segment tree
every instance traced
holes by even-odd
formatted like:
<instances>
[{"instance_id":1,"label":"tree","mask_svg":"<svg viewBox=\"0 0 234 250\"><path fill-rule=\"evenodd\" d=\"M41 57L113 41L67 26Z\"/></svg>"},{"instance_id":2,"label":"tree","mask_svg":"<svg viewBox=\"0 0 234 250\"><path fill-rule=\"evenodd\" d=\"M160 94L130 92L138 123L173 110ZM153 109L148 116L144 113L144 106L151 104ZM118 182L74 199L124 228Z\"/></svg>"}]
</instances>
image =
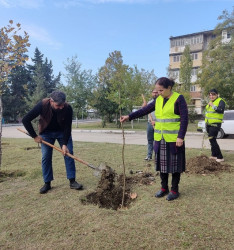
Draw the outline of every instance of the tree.
<instances>
[{"instance_id":1,"label":"tree","mask_svg":"<svg viewBox=\"0 0 234 250\"><path fill-rule=\"evenodd\" d=\"M198 75L198 83L202 87L204 91L204 95L208 94L209 89L216 88L219 92L221 97L225 99L227 103L229 109L234 109L234 85L233 87L234 79L234 69L233 65L234 57L234 11L230 14L225 9L220 17L219 15L218 19L223 21L217 25L214 31L216 38L211 41L208 48L204 53L203 56L201 69ZM230 39L226 42L222 39L222 34L224 30L230 35Z\"/></svg>"},{"instance_id":2,"label":"tree","mask_svg":"<svg viewBox=\"0 0 234 250\"><path fill-rule=\"evenodd\" d=\"M184 91L186 91L190 92L191 83L191 79L192 65L193 65L190 53L190 49L188 45L186 45L183 53L182 56L180 67L180 72L179 79L182 86L181 86Z\"/></svg>"},{"instance_id":3,"label":"tree","mask_svg":"<svg viewBox=\"0 0 234 250\"><path fill-rule=\"evenodd\" d=\"M8 79L6 82L7 87L3 88L2 96L3 106L4 107L3 112L3 116L5 120L16 122L19 121L24 114L27 109L27 99L28 93L27 88L27 84L30 79L29 73L25 66L17 66L16 68L12 69L11 74L9 74Z\"/></svg>"},{"instance_id":4,"label":"tree","mask_svg":"<svg viewBox=\"0 0 234 250\"><path fill-rule=\"evenodd\" d=\"M8 26L0 28L0 165L1 167L2 151L1 145L2 127L2 92L6 82L10 73L16 66L23 66L28 58L25 54L28 50L26 48L30 46L29 41L29 36L24 30L23 35L19 35L21 29L21 25L19 23L14 26L13 22L14 21L10 20Z\"/></svg>"},{"instance_id":5,"label":"tree","mask_svg":"<svg viewBox=\"0 0 234 250\"><path fill-rule=\"evenodd\" d=\"M118 98L114 92L113 85L114 77L116 77L116 74L120 74L120 71L117 70L121 68L122 62L122 56L120 52L119 51L115 51L111 53L110 53L108 58L106 59L105 64L105 65L101 67L97 75L97 87L94 92L94 96L96 97L93 101L93 105L98 111L102 118L103 128L105 125L106 121L111 122L112 122L118 111L118 100L116 103L116 97Z\"/></svg>"},{"instance_id":6,"label":"tree","mask_svg":"<svg viewBox=\"0 0 234 250\"><path fill-rule=\"evenodd\" d=\"M44 98L48 97L48 95L52 93L56 88L60 86L60 83L61 73L58 74L58 76L54 77L53 73L53 69L52 61L48 62L48 59L43 60L44 55L40 52L38 48L36 48L34 54L34 58L32 58L32 60L34 64L30 65L27 65L28 69L30 73L31 79L28 83L29 100L28 103L29 109L33 106L39 101Z\"/></svg>"},{"instance_id":7,"label":"tree","mask_svg":"<svg viewBox=\"0 0 234 250\"><path fill-rule=\"evenodd\" d=\"M78 119L80 115L83 117L84 112L86 112L88 105L89 101L92 97L92 92L94 88L95 82L95 78L92 74L92 70L83 70L81 69L81 65L77 59L77 56L75 56L70 59L68 57L67 62L65 65L65 70L68 72L65 74L65 78L67 82L67 84L65 88L64 86L64 91L65 91L67 95L67 99L70 103L76 113L76 117L78 121Z\"/></svg>"}]
</instances>

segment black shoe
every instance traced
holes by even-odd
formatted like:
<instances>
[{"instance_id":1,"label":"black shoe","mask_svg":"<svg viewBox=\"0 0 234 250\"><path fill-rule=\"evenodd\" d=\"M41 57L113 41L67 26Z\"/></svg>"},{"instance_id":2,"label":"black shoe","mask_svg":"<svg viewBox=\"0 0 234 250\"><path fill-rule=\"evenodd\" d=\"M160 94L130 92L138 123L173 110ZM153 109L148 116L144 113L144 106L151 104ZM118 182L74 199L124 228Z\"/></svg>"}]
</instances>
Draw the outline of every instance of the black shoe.
<instances>
[{"instance_id":1,"label":"black shoe","mask_svg":"<svg viewBox=\"0 0 234 250\"><path fill-rule=\"evenodd\" d=\"M155 197L160 198L164 196L169 193L169 190L163 191L164 190L159 190L155 195Z\"/></svg>"},{"instance_id":2,"label":"black shoe","mask_svg":"<svg viewBox=\"0 0 234 250\"><path fill-rule=\"evenodd\" d=\"M170 201L178 198L180 194L178 193L180 192L174 193L170 192L167 197L166 200Z\"/></svg>"},{"instance_id":3,"label":"black shoe","mask_svg":"<svg viewBox=\"0 0 234 250\"><path fill-rule=\"evenodd\" d=\"M82 190L83 189L83 185L78 183L79 182L74 181L72 182L70 182L70 187L71 189Z\"/></svg>"},{"instance_id":4,"label":"black shoe","mask_svg":"<svg viewBox=\"0 0 234 250\"><path fill-rule=\"evenodd\" d=\"M51 188L51 187L50 183L45 183L43 187L40 189L40 193L43 194L47 193Z\"/></svg>"}]
</instances>

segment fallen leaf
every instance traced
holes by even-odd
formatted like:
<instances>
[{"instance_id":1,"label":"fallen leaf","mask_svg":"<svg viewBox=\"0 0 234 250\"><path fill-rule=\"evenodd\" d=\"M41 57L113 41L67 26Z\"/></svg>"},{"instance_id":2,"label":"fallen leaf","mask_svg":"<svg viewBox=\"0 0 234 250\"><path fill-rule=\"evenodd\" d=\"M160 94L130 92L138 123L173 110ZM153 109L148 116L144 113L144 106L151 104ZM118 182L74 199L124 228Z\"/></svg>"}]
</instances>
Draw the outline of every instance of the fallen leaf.
<instances>
[{"instance_id":1,"label":"fallen leaf","mask_svg":"<svg viewBox=\"0 0 234 250\"><path fill-rule=\"evenodd\" d=\"M130 198L132 199L136 199L137 197L137 193L130 193Z\"/></svg>"}]
</instances>

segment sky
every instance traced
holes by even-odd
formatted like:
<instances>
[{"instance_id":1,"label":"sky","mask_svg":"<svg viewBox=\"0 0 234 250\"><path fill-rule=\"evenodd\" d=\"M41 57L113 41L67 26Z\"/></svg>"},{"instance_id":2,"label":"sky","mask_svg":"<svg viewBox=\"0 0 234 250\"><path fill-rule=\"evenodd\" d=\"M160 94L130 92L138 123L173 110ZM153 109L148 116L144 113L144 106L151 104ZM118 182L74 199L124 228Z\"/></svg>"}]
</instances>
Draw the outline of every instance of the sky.
<instances>
[{"instance_id":1,"label":"sky","mask_svg":"<svg viewBox=\"0 0 234 250\"><path fill-rule=\"evenodd\" d=\"M135 65L140 69L144 69L148 71L154 70L155 75L159 77L167 75L167 69L169 62L170 36L177 36L214 29L219 22L218 18L224 9L231 13L233 4L233 0L0 0L0 27L6 26L10 20L21 24L22 30L26 31L30 36L29 41L31 44L28 54L30 58L34 58L34 53L36 46L45 57L52 61L55 76L60 72L66 74L64 66L68 59L77 56L77 60L82 64L81 70L87 70L91 69L95 74L103 66L110 53L116 50L121 51L123 58L123 62L131 67ZM66 84L65 79L62 78L63 84Z\"/></svg>"}]
</instances>

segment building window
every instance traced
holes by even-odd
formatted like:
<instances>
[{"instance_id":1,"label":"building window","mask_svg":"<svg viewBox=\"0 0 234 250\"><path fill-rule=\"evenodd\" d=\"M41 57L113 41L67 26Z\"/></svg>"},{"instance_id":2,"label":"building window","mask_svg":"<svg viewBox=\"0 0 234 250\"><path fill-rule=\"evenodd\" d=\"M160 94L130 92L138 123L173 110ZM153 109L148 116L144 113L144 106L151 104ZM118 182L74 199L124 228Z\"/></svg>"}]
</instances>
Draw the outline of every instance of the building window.
<instances>
[{"instance_id":1,"label":"building window","mask_svg":"<svg viewBox=\"0 0 234 250\"><path fill-rule=\"evenodd\" d=\"M198 35L196 36L192 36L184 38L177 39L171 40L171 42L170 46L172 47L176 47L194 44L198 44L203 42L203 37L202 35Z\"/></svg>"},{"instance_id":2,"label":"building window","mask_svg":"<svg viewBox=\"0 0 234 250\"><path fill-rule=\"evenodd\" d=\"M193 68L191 74L193 75L191 76L196 76L198 71L198 69L197 68Z\"/></svg>"},{"instance_id":3,"label":"building window","mask_svg":"<svg viewBox=\"0 0 234 250\"><path fill-rule=\"evenodd\" d=\"M198 58L198 53L192 53L191 56L192 61L193 60L197 60Z\"/></svg>"},{"instance_id":4,"label":"building window","mask_svg":"<svg viewBox=\"0 0 234 250\"><path fill-rule=\"evenodd\" d=\"M173 79L177 79L179 76L179 70L174 70L172 71L171 72L171 76Z\"/></svg>"},{"instance_id":5,"label":"building window","mask_svg":"<svg viewBox=\"0 0 234 250\"><path fill-rule=\"evenodd\" d=\"M196 86L194 85L193 84L190 88L190 92L195 92L196 90Z\"/></svg>"},{"instance_id":6,"label":"building window","mask_svg":"<svg viewBox=\"0 0 234 250\"><path fill-rule=\"evenodd\" d=\"M176 55L178 56L173 56L173 62L180 62L181 60L181 55Z\"/></svg>"}]
</instances>

